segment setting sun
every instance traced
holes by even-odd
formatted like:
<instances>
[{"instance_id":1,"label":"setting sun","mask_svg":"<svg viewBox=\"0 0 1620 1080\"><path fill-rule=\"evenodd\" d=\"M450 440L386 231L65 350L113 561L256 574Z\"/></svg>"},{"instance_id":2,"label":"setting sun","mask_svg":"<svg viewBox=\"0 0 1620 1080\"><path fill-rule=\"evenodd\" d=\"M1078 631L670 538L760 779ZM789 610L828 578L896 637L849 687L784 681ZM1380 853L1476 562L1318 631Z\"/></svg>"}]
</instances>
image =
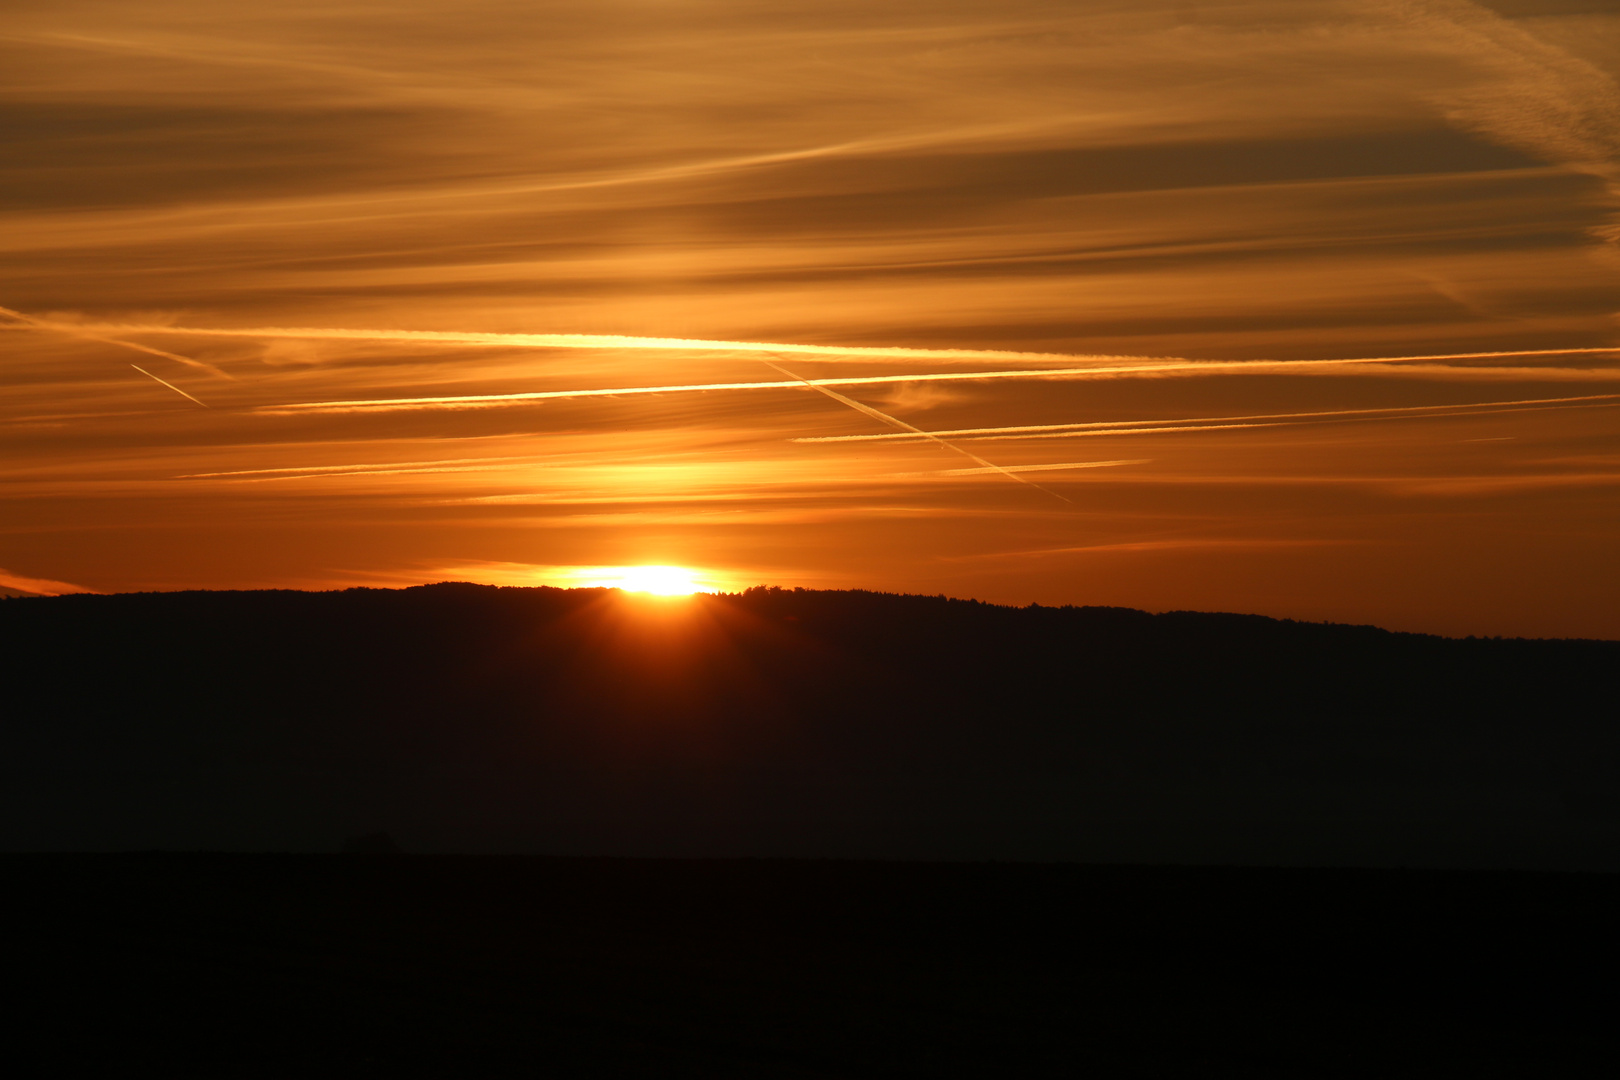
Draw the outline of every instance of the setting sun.
<instances>
[{"instance_id":1,"label":"setting sun","mask_svg":"<svg viewBox=\"0 0 1620 1080\"><path fill-rule=\"evenodd\" d=\"M698 572L680 566L650 565L651 566L597 567L579 572L575 584L584 587L618 588L625 591L664 596L690 595L694 593L715 591L713 586L701 581Z\"/></svg>"}]
</instances>

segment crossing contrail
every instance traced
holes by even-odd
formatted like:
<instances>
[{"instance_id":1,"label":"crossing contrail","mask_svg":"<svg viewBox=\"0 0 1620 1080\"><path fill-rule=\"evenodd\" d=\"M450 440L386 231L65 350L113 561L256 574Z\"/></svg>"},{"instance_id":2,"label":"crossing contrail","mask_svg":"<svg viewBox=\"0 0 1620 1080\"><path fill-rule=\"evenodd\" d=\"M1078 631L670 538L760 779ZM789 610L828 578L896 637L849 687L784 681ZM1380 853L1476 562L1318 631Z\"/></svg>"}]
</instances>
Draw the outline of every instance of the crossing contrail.
<instances>
[{"instance_id":1,"label":"crossing contrail","mask_svg":"<svg viewBox=\"0 0 1620 1080\"><path fill-rule=\"evenodd\" d=\"M211 364L178 354L109 336L97 332L100 328L42 319L0 306L0 315L14 319L30 329L59 333L83 339L116 346L178 362L184 365L227 379L233 378L221 369ZM132 329L124 332L156 332L156 328L150 330Z\"/></svg>"},{"instance_id":2,"label":"crossing contrail","mask_svg":"<svg viewBox=\"0 0 1620 1080\"><path fill-rule=\"evenodd\" d=\"M165 386L193 402L205 408L211 407L175 385L134 364L130 364L134 369L151 379Z\"/></svg>"},{"instance_id":3,"label":"crossing contrail","mask_svg":"<svg viewBox=\"0 0 1620 1080\"><path fill-rule=\"evenodd\" d=\"M775 370L796 380L800 383L868 416L906 432L921 436L947 449L960 454L977 463L981 468L970 472L995 472L1052 496L1064 502L1072 504L1072 500L1031 481L1006 468L994 464L933 434L924 431L865 404L838 393L824 386L798 376L770 360L761 360Z\"/></svg>"},{"instance_id":4,"label":"crossing contrail","mask_svg":"<svg viewBox=\"0 0 1620 1080\"><path fill-rule=\"evenodd\" d=\"M1176 419L1159 421L1105 421L1048 425L1030 425L940 430L935 432L801 437L789 441L803 443L871 442L888 440L915 441L928 435L961 439L1026 439L1138 434L1283 426L1294 423L1308 423L1315 419L1368 418L1419 418L1423 416L1474 415L1476 410L1513 411L1620 402L1620 393L1569 397L1421 406L1409 406Z\"/></svg>"},{"instance_id":5,"label":"crossing contrail","mask_svg":"<svg viewBox=\"0 0 1620 1080\"><path fill-rule=\"evenodd\" d=\"M339 465L295 466L180 474L174 479L197 479L230 478L288 475L317 475L346 472L353 470L388 470L392 471L498 463L509 464L513 462L535 460L531 455L510 456L373 463L358 463Z\"/></svg>"}]
</instances>

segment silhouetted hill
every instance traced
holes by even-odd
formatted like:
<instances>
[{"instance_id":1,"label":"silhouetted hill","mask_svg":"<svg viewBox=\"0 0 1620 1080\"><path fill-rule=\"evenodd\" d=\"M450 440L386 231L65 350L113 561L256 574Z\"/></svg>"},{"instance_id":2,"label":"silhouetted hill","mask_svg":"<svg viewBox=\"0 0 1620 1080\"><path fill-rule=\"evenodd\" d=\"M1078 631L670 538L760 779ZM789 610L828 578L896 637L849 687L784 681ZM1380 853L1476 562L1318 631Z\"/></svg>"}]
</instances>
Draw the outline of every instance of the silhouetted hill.
<instances>
[{"instance_id":1,"label":"silhouetted hill","mask_svg":"<svg viewBox=\"0 0 1620 1080\"><path fill-rule=\"evenodd\" d=\"M405 851L519 851L603 855L772 855L1590 868L1620 869L1620 734L1613 697L1620 642L1451 639L1248 616L1094 608L1010 608L932 597L768 589L668 603L601 590L520 589L446 584L401 590L206 592L8 599L0 603L7 706L0 742L0 847L11 850L203 849L327 851L382 830Z\"/></svg>"}]
</instances>

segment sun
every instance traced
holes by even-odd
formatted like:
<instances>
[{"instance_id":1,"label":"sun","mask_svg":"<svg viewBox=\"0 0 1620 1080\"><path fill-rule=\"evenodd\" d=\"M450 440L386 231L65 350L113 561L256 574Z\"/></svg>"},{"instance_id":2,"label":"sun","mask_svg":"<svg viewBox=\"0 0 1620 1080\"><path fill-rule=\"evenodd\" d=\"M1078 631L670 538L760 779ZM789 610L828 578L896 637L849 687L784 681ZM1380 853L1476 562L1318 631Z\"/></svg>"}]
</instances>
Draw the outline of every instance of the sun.
<instances>
[{"instance_id":1,"label":"sun","mask_svg":"<svg viewBox=\"0 0 1620 1080\"><path fill-rule=\"evenodd\" d=\"M586 587L618 588L625 591L662 596L676 596L715 591L713 586L703 581L699 572L684 567L667 565L646 565L617 567L594 567L576 577L577 584Z\"/></svg>"}]
</instances>

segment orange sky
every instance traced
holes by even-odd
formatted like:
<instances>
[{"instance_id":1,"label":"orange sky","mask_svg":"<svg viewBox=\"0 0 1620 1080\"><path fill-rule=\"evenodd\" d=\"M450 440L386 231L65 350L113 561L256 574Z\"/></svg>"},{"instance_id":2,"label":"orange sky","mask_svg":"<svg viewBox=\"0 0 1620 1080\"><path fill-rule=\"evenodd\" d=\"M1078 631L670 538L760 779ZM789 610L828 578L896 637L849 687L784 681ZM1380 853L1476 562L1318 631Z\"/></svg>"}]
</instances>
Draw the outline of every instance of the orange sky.
<instances>
[{"instance_id":1,"label":"orange sky","mask_svg":"<svg viewBox=\"0 0 1620 1080\"><path fill-rule=\"evenodd\" d=\"M597 566L686 565L715 588L764 583L939 593L1001 601L1234 610L1450 633L1620 636L1620 332L1619 16L1583 2L968 3L421 2L392 5L24 2L0 32L0 350L0 587L39 591L408 584L442 579L569 584Z\"/></svg>"}]
</instances>

